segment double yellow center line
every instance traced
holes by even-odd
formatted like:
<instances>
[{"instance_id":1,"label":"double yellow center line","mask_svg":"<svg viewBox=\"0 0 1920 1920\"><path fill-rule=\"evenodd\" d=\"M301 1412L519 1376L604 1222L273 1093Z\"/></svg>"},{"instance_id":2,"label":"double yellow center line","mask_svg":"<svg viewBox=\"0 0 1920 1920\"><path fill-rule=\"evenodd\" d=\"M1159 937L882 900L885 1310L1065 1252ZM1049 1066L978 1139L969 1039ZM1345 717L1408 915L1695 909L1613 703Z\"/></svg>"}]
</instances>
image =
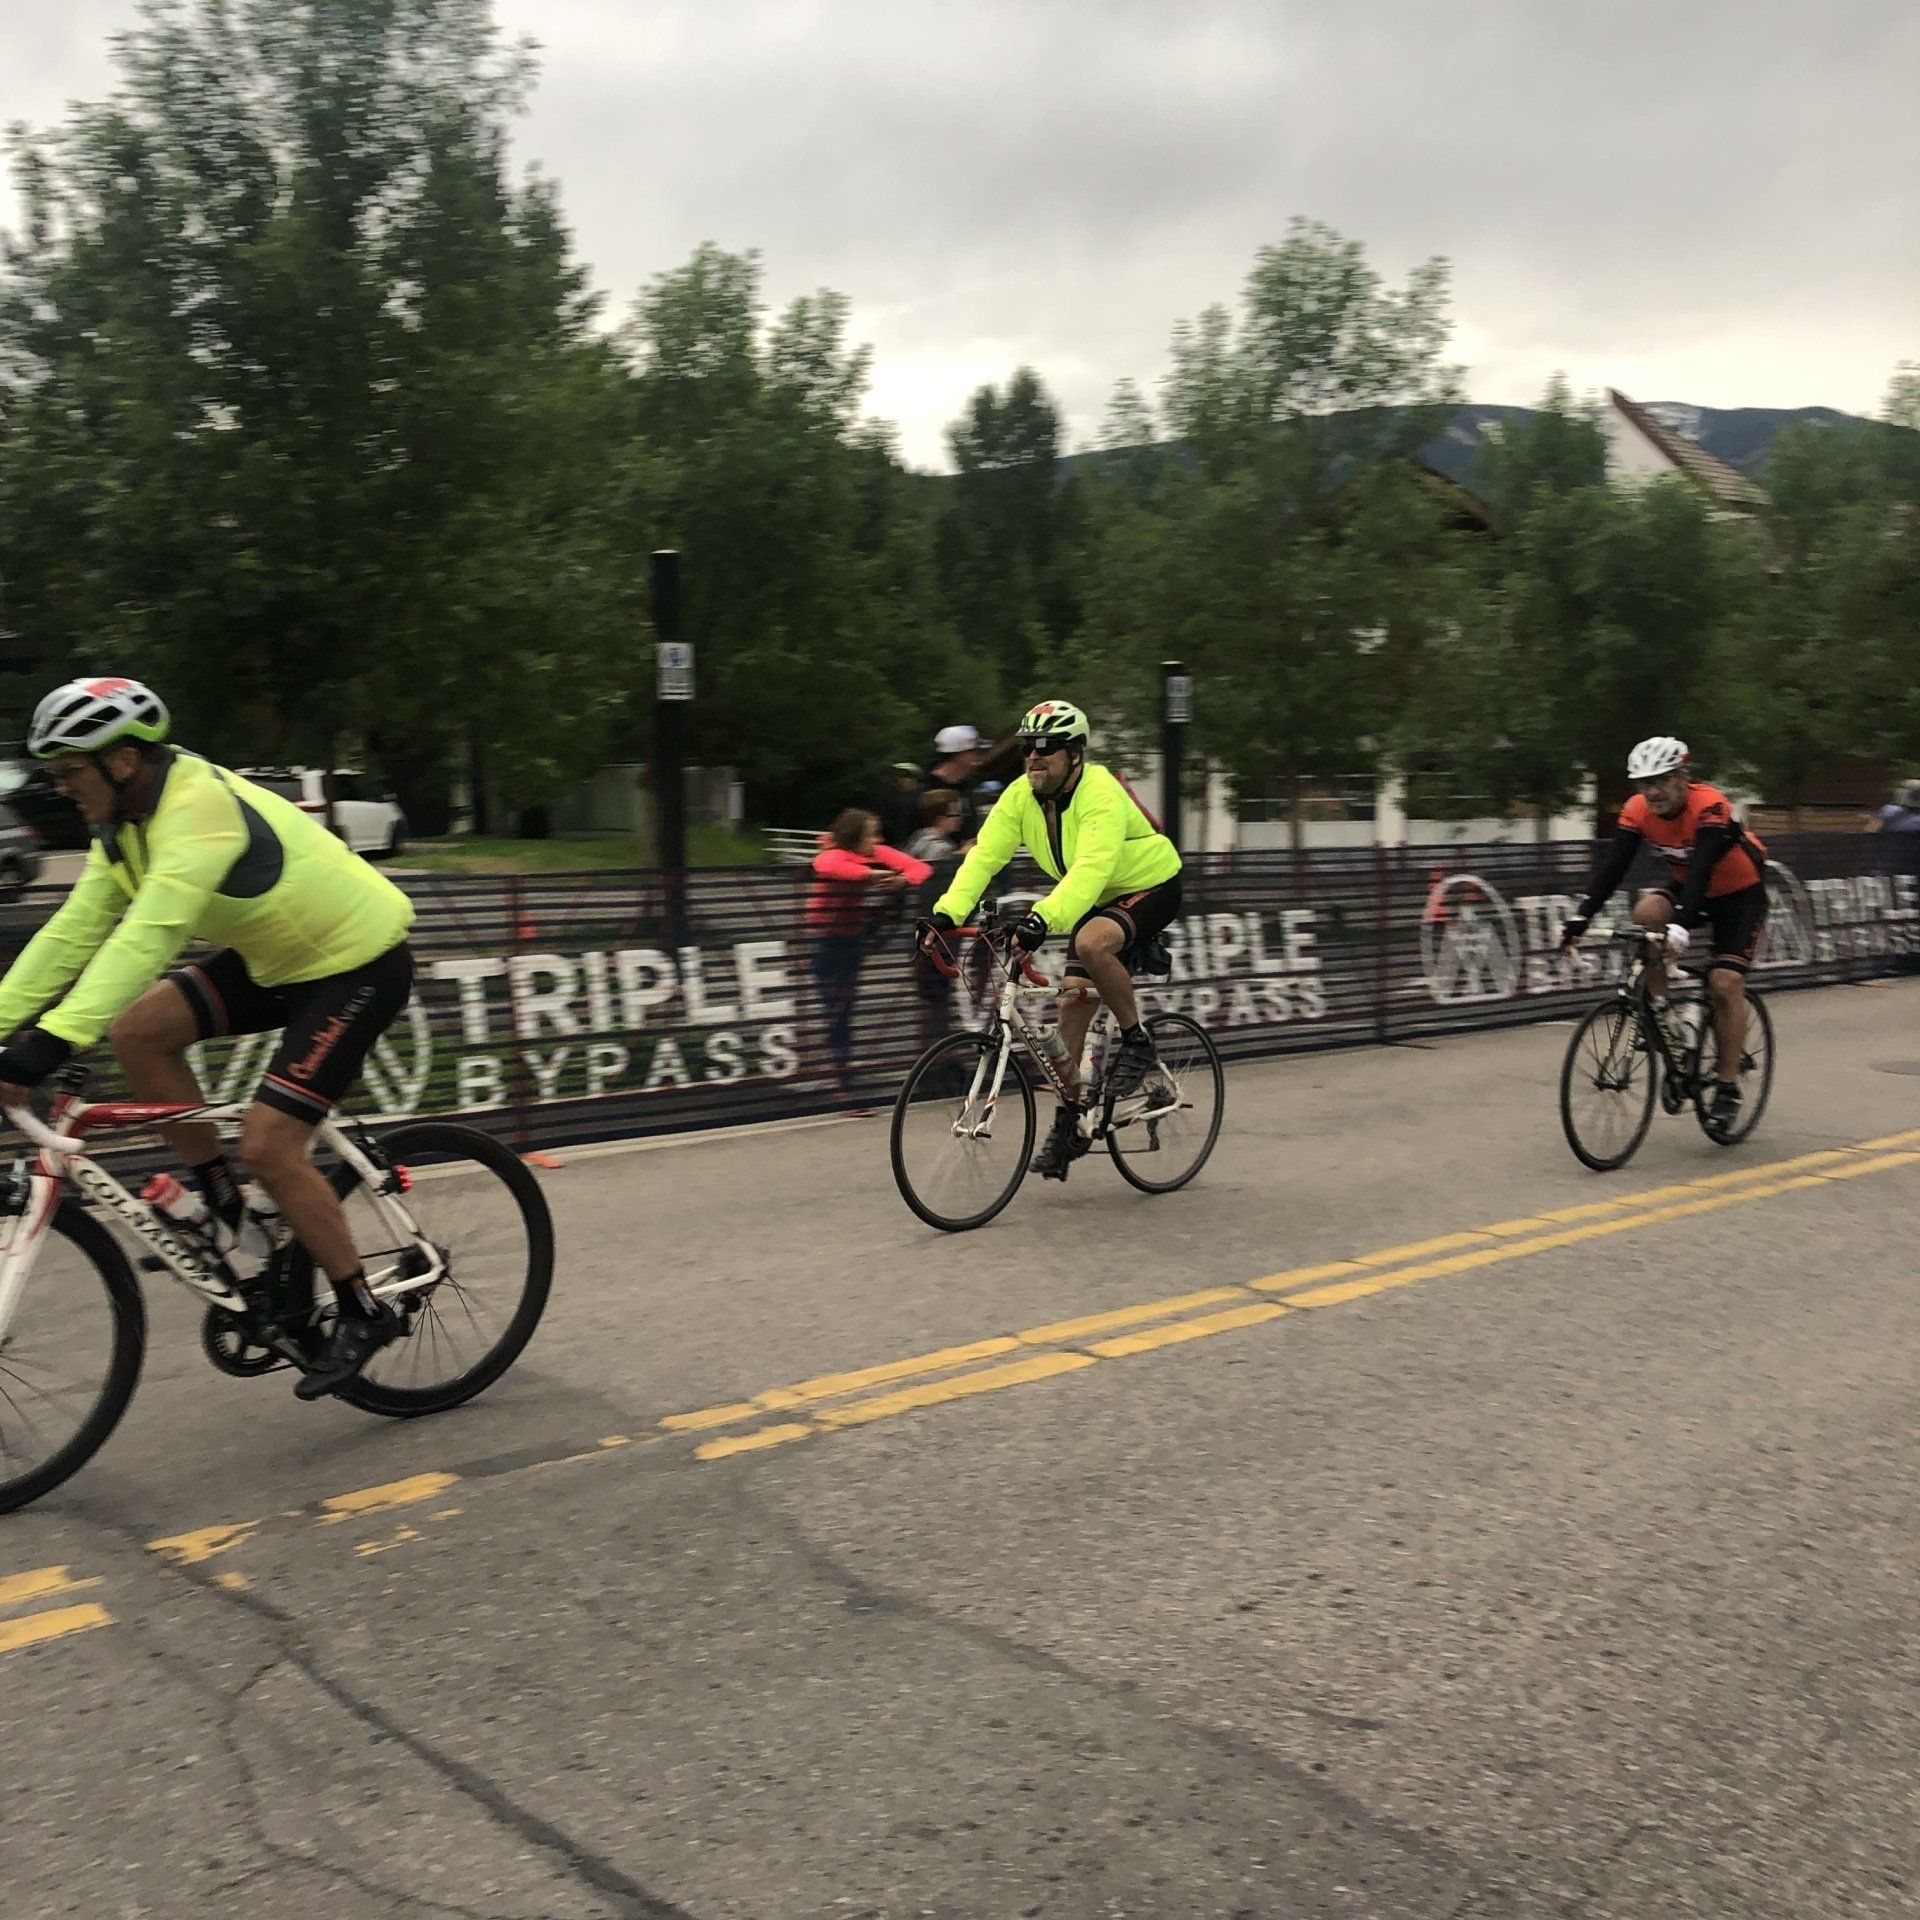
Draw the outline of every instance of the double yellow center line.
<instances>
[{"instance_id":1,"label":"double yellow center line","mask_svg":"<svg viewBox=\"0 0 1920 1920\"><path fill-rule=\"evenodd\" d=\"M1602 1238L1920 1163L1920 1129L1730 1172L1499 1222L1247 1281L1131 1305L763 1391L749 1399L668 1416L658 1424L667 1435L744 1427L700 1442L695 1455L706 1462L757 1451L1279 1319L1296 1311L1338 1306L1393 1289L1497 1265Z\"/></svg>"},{"instance_id":2,"label":"double yellow center line","mask_svg":"<svg viewBox=\"0 0 1920 1920\"><path fill-rule=\"evenodd\" d=\"M0 1617L0 1655L112 1623L112 1617L105 1607L95 1602L62 1605L22 1614L18 1611L29 1603L60 1598L103 1584L99 1578L74 1578L68 1565L55 1565L0 1578L0 1616L17 1615L11 1618Z\"/></svg>"}]
</instances>

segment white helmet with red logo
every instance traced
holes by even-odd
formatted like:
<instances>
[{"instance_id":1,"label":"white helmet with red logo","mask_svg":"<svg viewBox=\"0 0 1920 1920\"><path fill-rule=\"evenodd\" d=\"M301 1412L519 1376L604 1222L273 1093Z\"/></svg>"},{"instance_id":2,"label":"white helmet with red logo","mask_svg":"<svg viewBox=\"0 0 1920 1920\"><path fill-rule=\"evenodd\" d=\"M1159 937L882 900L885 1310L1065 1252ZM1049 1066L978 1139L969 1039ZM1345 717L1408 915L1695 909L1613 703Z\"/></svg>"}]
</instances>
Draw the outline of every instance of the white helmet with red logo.
<instances>
[{"instance_id":1,"label":"white helmet with red logo","mask_svg":"<svg viewBox=\"0 0 1920 1920\"><path fill-rule=\"evenodd\" d=\"M67 753L95 753L125 741L156 743L166 740L170 724L169 712L160 698L141 682L114 675L71 680L46 695L35 710L28 735L28 752L41 760Z\"/></svg>"},{"instance_id":2,"label":"white helmet with red logo","mask_svg":"<svg viewBox=\"0 0 1920 1920\"><path fill-rule=\"evenodd\" d=\"M1635 780L1655 778L1686 766L1690 757L1686 743L1674 737L1657 736L1642 741L1631 750L1627 766L1628 777Z\"/></svg>"}]
</instances>

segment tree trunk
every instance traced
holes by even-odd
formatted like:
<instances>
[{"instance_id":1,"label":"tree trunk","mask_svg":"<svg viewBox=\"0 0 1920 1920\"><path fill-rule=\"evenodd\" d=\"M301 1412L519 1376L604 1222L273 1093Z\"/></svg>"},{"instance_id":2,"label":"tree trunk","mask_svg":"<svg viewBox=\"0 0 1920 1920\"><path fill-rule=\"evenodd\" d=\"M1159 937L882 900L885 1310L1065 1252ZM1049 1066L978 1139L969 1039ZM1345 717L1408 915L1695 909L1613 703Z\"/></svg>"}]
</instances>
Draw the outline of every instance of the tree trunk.
<instances>
[{"instance_id":1,"label":"tree trunk","mask_svg":"<svg viewBox=\"0 0 1920 1920\"><path fill-rule=\"evenodd\" d=\"M1304 777L1296 771L1288 775L1290 840L1292 851L1297 855L1304 853L1305 847L1303 807Z\"/></svg>"}]
</instances>

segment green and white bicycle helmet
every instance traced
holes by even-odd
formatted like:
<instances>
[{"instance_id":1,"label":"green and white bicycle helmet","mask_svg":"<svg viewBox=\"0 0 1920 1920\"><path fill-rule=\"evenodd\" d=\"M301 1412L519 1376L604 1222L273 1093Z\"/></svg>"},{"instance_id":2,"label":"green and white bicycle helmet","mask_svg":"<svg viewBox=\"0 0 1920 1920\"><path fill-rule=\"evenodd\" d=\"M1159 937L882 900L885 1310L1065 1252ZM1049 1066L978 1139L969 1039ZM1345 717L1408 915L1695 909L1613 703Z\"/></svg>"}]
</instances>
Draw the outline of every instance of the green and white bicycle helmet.
<instances>
[{"instance_id":1,"label":"green and white bicycle helmet","mask_svg":"<svg viewBox=\"0 0 1920 1920\"><path fill-rule=\"evenodd\" d=\"M1022 718L1018 731L1022 743L1028 745L1046 744L1083 748L1089 743L1090 731L1086 716L1079 708L1065 701L1049 700L1035 705Z\"/></svg>"},{"instance_id":2,"label":"green and white bicycle helmet","mask_svg":"<svg viewBox=\"0 0 1920 1920\"><path fill-rule=\"evenodd\" d=\"M166 740L171 720L164 702L144 684L126 677L106 676L72 680L54 689L39 702L30 725L27 744L30 756L41 759L72 753L97 754L113 746L132 741L156 743Z\"/></svg>"}]
</instances>

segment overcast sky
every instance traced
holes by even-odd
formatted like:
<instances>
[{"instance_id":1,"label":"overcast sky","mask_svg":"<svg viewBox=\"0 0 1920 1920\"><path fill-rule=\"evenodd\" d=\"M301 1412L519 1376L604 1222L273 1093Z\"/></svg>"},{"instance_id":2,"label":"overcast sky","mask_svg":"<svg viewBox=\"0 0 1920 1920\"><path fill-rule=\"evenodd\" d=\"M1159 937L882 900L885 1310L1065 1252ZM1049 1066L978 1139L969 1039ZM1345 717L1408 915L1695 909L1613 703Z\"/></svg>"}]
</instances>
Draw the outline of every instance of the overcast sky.
<instances>
[{"instance_id":1,"label":"overcast sky","mask_svg":"<svg viewBox=\"0 0 1920 1920\"><path fill-rule=\"evenodd\" d=\"M1920 3L1908 0L917 0L496 0L502 28L540 40L541 79L517 136L520 154L556 178L579 247L616 318L648 277L681 264L702 240L761 251L774 304L821 285L844 292L875 359L870 411L897 422L910 460L944 466L943 430L975 387L1031 363L1061 402L1075 445L1091 439L1118 378L1154 391L1175 321L1237 296L1256 249L1306 213L1361 241L1390 281L1432 253L1454 264L1454 348L1474 400L1529 402L1559 368L1578 386L1709 405L1878 407L1896 361L1920 358ZM136 0L0 0L0 116L45 126L113 84L107 36L137 18ZM17 216L6 184L0 225Z\"/></svg>"}]
</instances>

